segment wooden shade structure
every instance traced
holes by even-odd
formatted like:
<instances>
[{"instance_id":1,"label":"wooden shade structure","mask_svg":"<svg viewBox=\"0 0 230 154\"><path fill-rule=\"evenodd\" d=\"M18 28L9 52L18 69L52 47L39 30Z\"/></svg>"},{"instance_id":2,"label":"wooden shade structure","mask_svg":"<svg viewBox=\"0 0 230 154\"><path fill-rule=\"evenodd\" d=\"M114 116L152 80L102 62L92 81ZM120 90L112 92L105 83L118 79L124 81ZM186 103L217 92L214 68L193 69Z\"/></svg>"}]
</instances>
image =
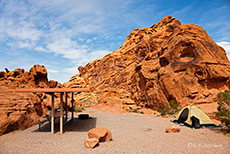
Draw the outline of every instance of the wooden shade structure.
<instances>
[{"instance_id":1,"label":"wooden shade structure","mask_svg":"<svg viewBox=\"0 0 230 154\"><path fill-rule=\"evenodd\" d=\"M51 93L52 96L51 101L51 131L53 135L54 133L54 94L55 92L59 92L60 94L60 134L64 133L63 132L63 95L65 92L66 109L66 120L68 119L67 116L67 93L70 92L72 93L72 97L71 101L72 107L72 115L71 119L72 121L74 117L73 108L73 101L74 103L73 96L74 92L88 92L91 90L88 88L31 88L29 89L15 89L14 91L18 93L29 93L38 92Z\"/></svg>"},{"instance_id":2,"label":"wooden shade structure","mask_svg":"<svg viewBox=\"0 0 230 154\"><path fill-rule=\"evenodd\" d=\"M16 89L13 91L20 93L24 93L39 92L88 92L91 90L88 88L31 88L29 89Z\"/></svg>"}]
</instances>

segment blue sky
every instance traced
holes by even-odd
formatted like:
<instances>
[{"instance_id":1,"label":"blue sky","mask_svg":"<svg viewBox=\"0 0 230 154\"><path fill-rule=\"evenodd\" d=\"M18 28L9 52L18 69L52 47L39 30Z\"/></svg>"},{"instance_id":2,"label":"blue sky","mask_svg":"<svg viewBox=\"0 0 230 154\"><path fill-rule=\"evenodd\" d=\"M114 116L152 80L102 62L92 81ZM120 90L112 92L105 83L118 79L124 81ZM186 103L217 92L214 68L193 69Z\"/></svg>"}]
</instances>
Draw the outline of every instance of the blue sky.
<instances>
[{"instance_id":1,"label":"blue sky","mask_svg":"<svg viewBox=\"0 0 230 154\"><path fill-rule=\"evenodd\" d=\"M17 68L23 68L27 71L35 64L45 65L48 71L49 80L56 80L62 83L69 80L74 75L78 73L77 66L83 66L97 58L101 58L108 53L118 49L123 43L126 38L133 29L138 28L150 27L167 15L171 15L177 18L184 24L190 23L199 25L204 28L214 41L225 49L230 60L230 0L134 0L0 0L0 71L4 71L4 67L10 70Z\"/></svg>"}]
</instances>

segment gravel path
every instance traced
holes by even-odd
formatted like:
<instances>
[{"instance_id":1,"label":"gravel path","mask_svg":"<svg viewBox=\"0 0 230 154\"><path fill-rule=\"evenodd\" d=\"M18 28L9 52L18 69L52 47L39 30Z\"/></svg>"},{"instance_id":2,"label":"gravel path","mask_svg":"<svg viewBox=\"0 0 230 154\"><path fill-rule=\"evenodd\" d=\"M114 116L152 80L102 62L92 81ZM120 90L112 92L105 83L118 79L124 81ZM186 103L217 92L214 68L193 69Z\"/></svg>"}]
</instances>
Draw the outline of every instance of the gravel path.
<instances>
[{"instance_id":1,"label":"gravel path","mask_svg":"<svg viewBox=\"0 0 230 154\"><path fill-rule=\"evenodd\" d=\"M148 154L169 153L173 154L188 153L207 153L211 154L226 153L224 154L230 153L230 137L222 134L214 129L213 130L207 129L196 129L196 130L186 127L181 127L181 132L179 133L171 134L165 133L165 128L169 126L179 126L171 122L170 123L171 118L164 118L151 115L145 115L132 113L128 114L124 114L108 113L99 111L95 111L92 109L88 109L91 119L84 120L74 119L74 123L71 125L66 125L64 128L65 132L63 135L59 135L58 130L58 126L56 126L56 132L53 136L49 131L48 123L39 133L37 125L23 131L17 131L1 136L0 137L0 154L76 154L116 154L114 153L123 154ZM93 149L88 149L84 147L84 139L87 138L87 134L88 130L97 127L103 127L111 130L113 137L113 141L101 143Z\"/></svg>"}]
</instances>

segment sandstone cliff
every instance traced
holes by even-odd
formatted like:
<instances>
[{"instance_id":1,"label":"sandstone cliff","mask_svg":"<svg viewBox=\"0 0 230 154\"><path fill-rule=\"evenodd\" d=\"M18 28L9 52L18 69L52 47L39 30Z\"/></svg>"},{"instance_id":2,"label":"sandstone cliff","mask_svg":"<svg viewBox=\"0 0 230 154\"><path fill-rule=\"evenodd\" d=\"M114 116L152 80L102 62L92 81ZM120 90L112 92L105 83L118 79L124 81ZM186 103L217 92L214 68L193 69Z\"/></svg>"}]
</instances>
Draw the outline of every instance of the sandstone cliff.
<instances>
[{"instance_id":1,"label":"sandstone cliff","mask_svg":"<svg viewBox=\"0 0 230 154\"><path fill-rule=\"evenodd\" d=\"M28 88L59 87L62 85L55 81L48 81L47 76L47 71L45 67L38 65L34 65L29 72L25 72L24 69L16 69L12 71L6 70L6 72L0 72L0 135L1 135L10 131L18 129L24 129L29 127L33 125L38 121L40 116L42 116L47 109L46 106L50 106L49 96L44 94L33 93L29 94L19 93L15 93L12 89L19 88Z\"/></svg>"},{"instance_id":2,"label":"sandstone cliff","mask_svg":"<svg viewBox=\"0 0 230 154\"><path fill-rule=\"evenodd\" d=\"M175 100L179 105L206 103L212 102L212 100L220 90L230 89L230 63L223 48L217 45L209 36L204 29L197 25L189 24L183 24L177 19L170 16L166 16L159 22L148 28L134 29L126 39L123 45L118 49L107 55L103 59L98 59L90 63L83 67L79 67L79 73L72 77L68 82L63 85L66 87L90 87L93 91L90 95L80 94L76 94L75 98L79 101L90 104L95 103L111 103L134 102L140 106L155 109L170 100Z\"/></svg>"}]
</instances>

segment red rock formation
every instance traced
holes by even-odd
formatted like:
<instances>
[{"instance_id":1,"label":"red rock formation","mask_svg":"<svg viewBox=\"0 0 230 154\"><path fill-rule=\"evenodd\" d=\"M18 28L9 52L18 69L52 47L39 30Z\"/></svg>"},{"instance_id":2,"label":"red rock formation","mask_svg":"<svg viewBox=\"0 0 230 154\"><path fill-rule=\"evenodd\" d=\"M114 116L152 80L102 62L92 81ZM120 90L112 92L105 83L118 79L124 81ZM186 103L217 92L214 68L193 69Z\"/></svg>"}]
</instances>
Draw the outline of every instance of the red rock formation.
<instances>
[{"instance_id":1,"label":"red rock formation","mask_svg":"<svg viewBox=\"0 0 230 154\"><path fill-rule=\"evenodd\" d=\"M80 77L76 79L73 77L69 83L66 83L67 87L73 83L76 85L81 86L80 82L77 81L81 78L81 82L84 86L88 86L94 90L92 94L98 96L93 100L97 103L119 103L128 98L134 100L136 104L145 107L155 109L168 101L173 99L182 106L188 104L207 103L211 102L213 97L221 90L230 89L230 63L223 48L217 45L209 36L204 29L197 25L189 24L183 24L177 19L170 16L166 16L159 22L148 28L134 29L126 39L123 45L118 49L107 55L103 59L98 59L90 63L83 67L79 67L79 74L74 76ZM74 97L78 98L78 94ZM83 97L81 94L79 97Z\"/></svg>"},{"instance_id":2,"label":"red rock formation","mask_svg":"<svg viewBox=\"0 0 230 154\"><path fill-rule=\"evenodd\" d=\"M165 131L167 133L176 133L180 132L180 128L178 127L170 126L166 128Z\"/></svg>"},{"instance_id":3,"label":"red rock formation","mask_svg":"<svg viewBox=\"0 0 230 154\"><path fill-rule=\"evenodd\" d=\"M38 97L34 94L18 94L8 88L8 87L0 85L0 135L7 133L13 130L22 129L28 128L29 127L33 125L39 120L39 116L42 116L42 106L40 98Z\"/></svg>"},{"instance_id":4,"label":"red rock formation","mask_svg":"<svg viewBox=\"0 0 230 154\"><path fill-rule=\"evenodd\" d=\"M29 72L25 72L24 69L16 69L13 71L9 71L6 68L6 72L0 72L0 135L16 129L24 129L29 127L33 125L38 121L40 116L42 116L47 109L46 106L50 106L49 96L44 94L30 94L16 93L12 90L16 88L22 88L51 87L53 88L62 86L61 84L55 81L48 81L47 76L47 72L44 66L34 65Z\"/></svg>"}]
</instances>

